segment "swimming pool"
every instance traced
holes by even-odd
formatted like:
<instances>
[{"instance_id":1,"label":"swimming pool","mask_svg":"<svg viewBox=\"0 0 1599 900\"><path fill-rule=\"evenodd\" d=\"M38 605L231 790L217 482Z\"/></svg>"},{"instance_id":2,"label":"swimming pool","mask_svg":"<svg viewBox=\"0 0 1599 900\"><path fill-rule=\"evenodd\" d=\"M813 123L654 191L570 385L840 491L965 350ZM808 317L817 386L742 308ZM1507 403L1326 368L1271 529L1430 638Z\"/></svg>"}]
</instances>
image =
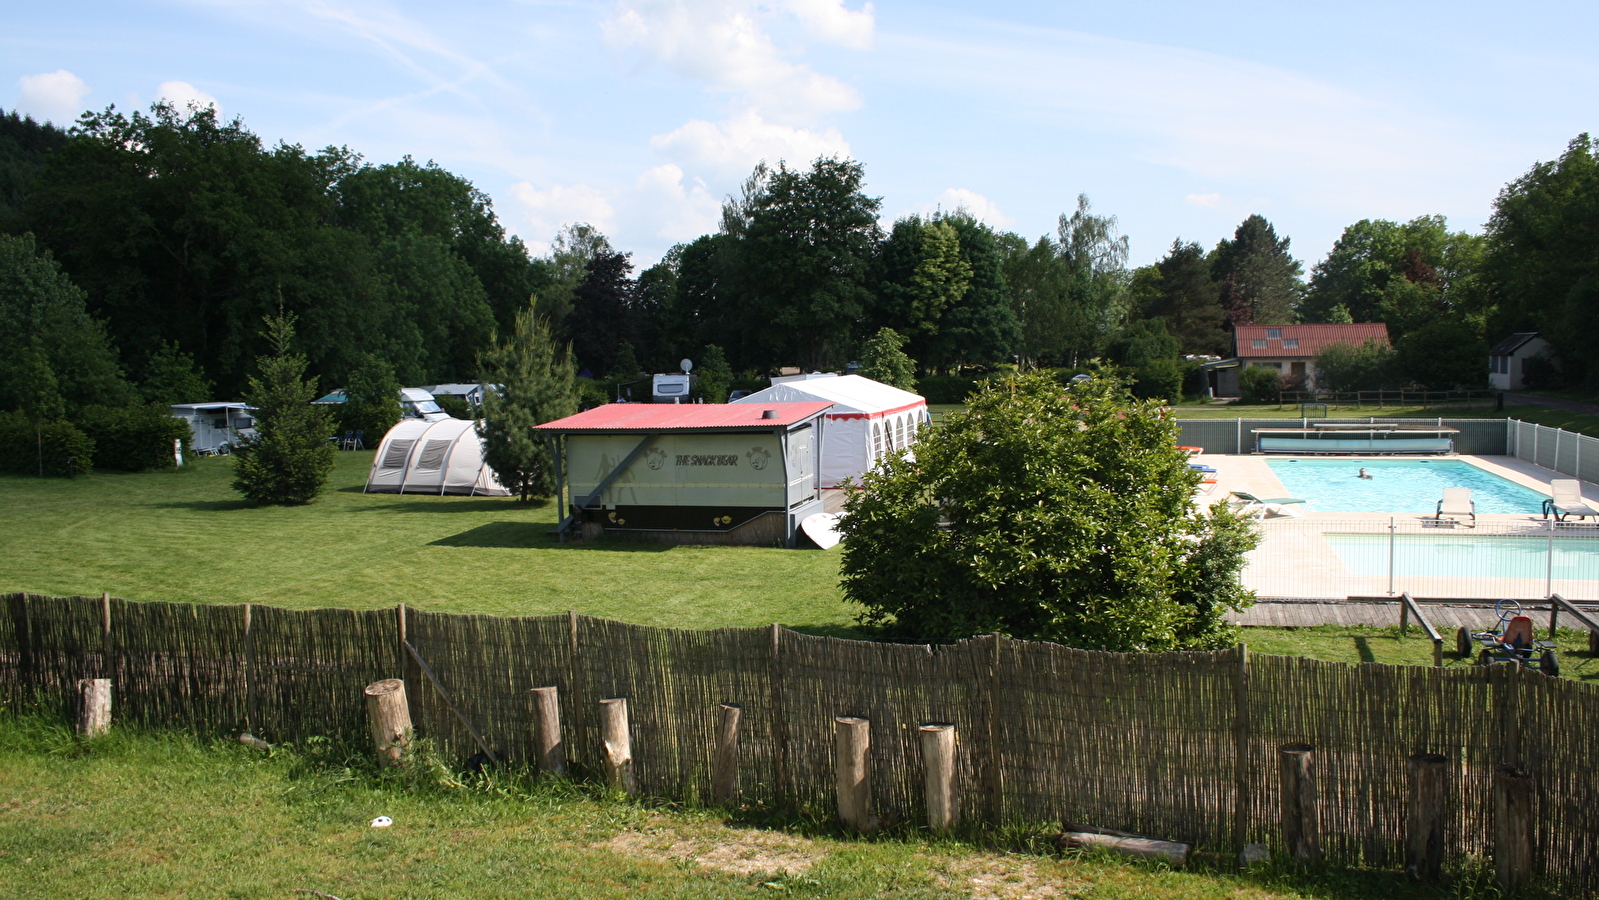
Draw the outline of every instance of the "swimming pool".
<instances>
[{"instance_id":1,"label":"swimming pool","mask_svg":"<svg viewBox=\"0 0 1599 900\"><path fill-rule=\"evenodd\" d=\"M1547 496L1462 461L1421 459L1409 460L1342 458L1338 459L1272 459L1267 462L1290 496L1305 499L1309 512L1372 512L1434 514L1444 488L1458 487L1470 488L1477 513L1538 514ZM1369 480L1358 478L1362 467L1372 476Z\"/></svg>"}]
</instances>

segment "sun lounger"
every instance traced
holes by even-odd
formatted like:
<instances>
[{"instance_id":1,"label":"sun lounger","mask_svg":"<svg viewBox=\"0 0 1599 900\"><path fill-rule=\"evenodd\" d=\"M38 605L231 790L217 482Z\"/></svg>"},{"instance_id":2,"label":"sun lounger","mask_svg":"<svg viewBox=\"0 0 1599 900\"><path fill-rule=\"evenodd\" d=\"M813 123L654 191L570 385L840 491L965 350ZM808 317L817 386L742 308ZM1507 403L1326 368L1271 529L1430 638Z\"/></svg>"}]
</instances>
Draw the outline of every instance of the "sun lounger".
<instances>
[{"instance_id":1,"label":"sun lounger","mask_svg":"<svg viewBox=\"0 0 1599 900\"><path fill-rule=\"evenodd\" d=\"M1543 501L1543 516L1546 520L1552 512L1558 522L1574 515L1580 519L1590 517L1599 517L1599 509L1584 499L1581 490L1581 482L1576 479L1551 479L1550 486L1552 497Z\"/></svg>"},{"instance_id":2,"label":"sun lounger","mask_svg":"<svg viewBox=\"0 0 1599 900\"><path fill-rule=\"evenodd\" d=\"M1307 501L1297 498L1260 498L1248 492L1231 491L1233 510L1247 517L1256 519L1290 517L1298 517L1303 515L1303 506Z\"/></svg>"},{"instance_id":3,"label":"sun lounger","mask_svg":"<svg viewBox=\"0 0 1599 900\"><path fill-rule=\"evenodd\" d=\"M1470 516L1473 528L1475 524L1475 515L1474 502L1471 498L1471 492L1469 488L1444 488L1443 497L1438 502L1434 521L1442 522L1446 516L1453 518L1464 516Z\"/></svg>"},{"instance_id":4,"label":"sun lounger","mask_svg":"<svg viewBox=\"0 0 1599 900\"><path fill-rule=\"evenodd\" d=\"M1232 491L1231 495L1239 500L1241 505L1250 505L1254 504L1271 505L1305 504L1307 500L1296 498L1259 498L1252 494L1241 491Z\"/></svg>"}]
</instances>

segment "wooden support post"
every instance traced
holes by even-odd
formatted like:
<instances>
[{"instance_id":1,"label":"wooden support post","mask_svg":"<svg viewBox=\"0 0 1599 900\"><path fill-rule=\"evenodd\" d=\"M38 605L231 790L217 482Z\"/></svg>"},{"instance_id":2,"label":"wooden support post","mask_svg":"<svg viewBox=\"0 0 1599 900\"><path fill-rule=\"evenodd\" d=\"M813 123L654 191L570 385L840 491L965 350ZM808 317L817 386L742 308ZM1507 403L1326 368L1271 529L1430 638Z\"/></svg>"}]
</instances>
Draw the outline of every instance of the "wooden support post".
<instances>
[{"instance_id":1,"label":"wooden support post","mask_svg":"<svg viewBox=\"0 0 1599 900\"><path fill-rule=\"evenodd\" d=\"M547 774L565 775L567 770L565 747L561 729L558 688L554 686L532 688L535 710L535 745L539 770Z\"/></svg>"},{"instance_id":2,"label":"wooden support post","mask_svg":"<svg viewBox=\"0 0 1599 900\"><path fill-rule=\"evenodd\" d=\"M371 732L380 764L386 766L399 765L412 738L413 728L407 700L404 681L400 679L385 679L368 685L364 690Z\"/></svg>"},{"instance_id":3,"label":"wooden support post","mask_svg":"<svg viewBox=\"0 0 1599 900\"><path fill-rule=\"evenodd\" d=\"M111 724L112 708L111 680L107 678L82 679L78 683L80 699L79 713L76 730L80 737L95 737L107 733Z\"/></svg>"},{"instance_id":4,"label":"wooden support post","mask_svg":"<svg viewBox=\"0 0 1599 900\"><path fill-rule=\"evenodd\" d=\"M1088 832L1067 832L1058 843L1067 848L1093 848L1164 863L1174 868L1181 868L1186 864L1192 846L1188 844L1163 841L1140 837L1114 834L1103 834Z\"/></svg>"},{"instance_id":5,"label":"wooden support post","mask_svg":"<svg viewBox=\"0 0 1599 900\"><path fill-rule=\"evenodd\" d=\"M925 800L929 828L935 832L946 832L954 826L957 817L955 785L956 730L953 724L928 724L920 727L921 748L925 769Z\"/></svg>"},{"instance_id":6,"label":"wooden support post","mask_svg":"<svg viewBox=\"0 0 1599 900\"><path fill-rule=\"evenodd\" d=\"M108 592L103 592L101 600L102 662L102 673L108 677L112 676L112 668L111 599Z\"/></svg>"},{"instance_id":7,"label":"wooden support post","mask_svg":"<svg viewBox=\"0 0 1599 900\"><path fill-rule=\"evenodd\" d=\"M712 802L718 805L731 804L737 800L740 792L738 752L742 714L742 706L723 703L720 707L717 726L715 755L712 782Z\"/></svg>"},{"instance_id":8,"label":"wooden support post","mask_svg":"<svg viewBox=\"0 0 1599 900\"><path fill-rule=\"evenodd\" d=\"M1410 756L1407 765L1409 796L1406 839L1407 845L1406 872L1412 879L1432 881L1438 877L1442 862L1445 819L1447 756L1423 753Z\"/></svg>"},{"instance_id":9,"label":"wooden support post","mask_svg":"<svg viewBox=\"0 0 1599 900\"><path fill-rule=\"evenodd\" d=\"M626 697L599 700L603 764L606 783L611 787L633 795L637 790L636 776L634 772Z\"/></svg>"},{"instance_id":10,"label":"wooden support post","mask_svg":"<svg viewBox=\"0 0 1599 900\"><path fill-rule=\"evenodd\" d=\"M1004 782L1002 764L1002 744L1003 726L1000 720L1003 690L1004 636L996 632L988 637L994 643L987 688L985 724L987 749L983 773L985 800L985 816L990 825L997 826L1001 823L1003 815Z\"/></svg>"},{"instance_id":11,"label":"wooden support post","mask_svg":"<svg viewBox=\"0 0 1599 900\"><path fill-rule=\"evenodd\" d=\"M1493 781L1495 829L1494 858L1497 880L1501 890L1508 894L1513 893L1530 880L1532 873L1532 812L1534 784L1527 772L1514 766L1503 765L1496 767Z\"/></svg>"},{"instance_id":12,"label":"wooden support post","mask_svg":"<svg viewBox=\"0 0 1599 900\"><path fill-rule=\"evenodd\" d=\"M568 610L568 647L570 671L569 685L572 701L570 708L572 718L571 727L574 735L574 739L568 753L568 761L581 767L589 749L592 736L587 730L588 706L586 699L584 675L579 655L579 623L575 610Z\"/></svg>"},{"instance_id":13,"label":"wooden support post","mask_svg":"<svg viewBox=\"0 0 1599 900\"><path fill-rule=\"evenodd\" d=\"M853 831L864 832L875 830L878 824L873 809L870 773L870 723L868 719L856 717L836 717L835 722L836 779L838 814L845 827Z\"/></svg>"},{"instance_id":14,"label":"wooden support post","mask_svg":"<svg viewBox=\"0 0 1599 900\"><path fill-rule=\"evenodd\" d=\"M1281 806L1283 839L1290 858L1298 863L1310 863L1320 860L1318 802L1313 747L1308 744L1289 744L1278 747L1278 753L1281 782Z\"/></svg>"},{"instance_id":15,"label":"wooden support post","mask_svg":"<svg viewBox=\"0 0 1599 900\"><path fill-rule=\"evenodd\" d=\"M782 654L782 626L774 622L770 629L771 660L770 671L774 768L774 803L780 808L787 808L790 797L788 762L787 720L784 688L785 678Z\"/></svg>"},{"instance_id":16,"label":"wooden support post","mask_svg":"<svg viewBox=\"0 0 1599 900\"><path fill-rule=\"evenodd\" d=\"M249 732L261 729L258 706L258 683L256 665L252 604L242 604L244 665L246 704L245 714Z\"/></svg>"}]
</instances>

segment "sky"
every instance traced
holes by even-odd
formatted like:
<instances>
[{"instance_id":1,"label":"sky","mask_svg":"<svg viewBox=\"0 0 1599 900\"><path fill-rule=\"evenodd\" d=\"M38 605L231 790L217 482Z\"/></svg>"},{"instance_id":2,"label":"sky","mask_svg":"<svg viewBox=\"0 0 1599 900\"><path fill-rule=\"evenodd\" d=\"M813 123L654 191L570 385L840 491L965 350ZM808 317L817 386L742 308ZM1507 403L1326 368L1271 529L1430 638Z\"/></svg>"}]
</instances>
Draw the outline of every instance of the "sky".
<instances>
[{"instance_id":1,"label":"sky","mask_svg":"<svg viewBox=\"0 0 1599 900\"><path fill-rule=\"evenodd\" d=\"M1157 261L1177 238L1212 246L1253 212L1269 218L1309 269L1355 220L1444 215L1456 230L1480 231L1502 186L1599 124L1599 57L1592 49L1599 4L1351 1L1340 4L1118 2L895 2L891 0L638 0L415 3L374 0L206 0L8 3L0 36L0 106L66 125L85 109L145 109L156 99L215 104L225 118L238 117L268 144L345 145L377 164L410 155L466 177L490 197L503 224L541 254L565 222L591 222L644 267L676 244L715 230L721 205L760 160L802 168L819 155L844 154L865 164L867 193L882 198L882 219L962 207L998 229L1042 237L1087 194L1095 212L1116 217L1136 266Z\"/></svg>"}]
</instances>

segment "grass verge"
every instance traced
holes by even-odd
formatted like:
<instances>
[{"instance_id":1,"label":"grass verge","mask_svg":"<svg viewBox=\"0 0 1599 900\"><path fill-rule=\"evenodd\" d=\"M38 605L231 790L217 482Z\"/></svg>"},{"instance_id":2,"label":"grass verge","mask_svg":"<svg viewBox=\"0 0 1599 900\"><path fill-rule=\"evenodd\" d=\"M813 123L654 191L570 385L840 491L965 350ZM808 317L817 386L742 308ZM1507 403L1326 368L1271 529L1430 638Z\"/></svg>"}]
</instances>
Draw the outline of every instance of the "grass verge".
<instances>
[{"instance_id":1,"label":"grass verge","mask_svg":"<svg viewBox=\"0 0 1599 900\"><path fill-rule=\"evenodd\" d=\"M849 840L817 822L797 831L763 827L713 811L684 810L606 799L584 785L537 783L513 774L467 778L427 764L401 775L379 775L363 760L326 745L261 752L179 736L114 732L103 738L79 742L62 725L35 719L0 719L0 883L14 900L211 897L288 898L308 889L343 898L692 898L698 900L785 895L837 898L1086 898L1399 900L1485 896L1480 870L1443 887L1409 885L1398 872L1278 867L1238 874L1228 860L1201 856L1187 872L1092 855L1062 856L930 838L911 832ZM368 826L380 814L393 818L392 828Z\"/></svg>"}]
</instances>

